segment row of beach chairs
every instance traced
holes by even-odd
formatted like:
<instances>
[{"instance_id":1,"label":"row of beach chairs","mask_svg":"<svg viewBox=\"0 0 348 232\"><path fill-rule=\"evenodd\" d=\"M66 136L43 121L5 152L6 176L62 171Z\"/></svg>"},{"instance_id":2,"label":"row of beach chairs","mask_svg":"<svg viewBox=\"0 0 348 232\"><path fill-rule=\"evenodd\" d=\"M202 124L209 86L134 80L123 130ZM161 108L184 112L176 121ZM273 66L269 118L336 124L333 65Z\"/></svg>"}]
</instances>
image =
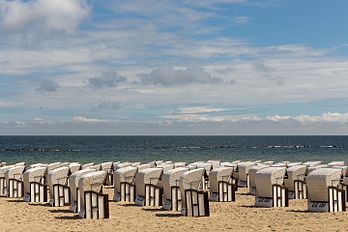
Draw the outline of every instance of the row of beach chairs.
<instances>
[{"instance_id":1,"label":"row of beach chairs","mask_svg":"<svg viewBox=\"0 0 348 232\"><path fill-rule=\"evenodd\" d=\"M22 163L7 165L1 162L0 173L0 195L15 198L22 198L30 203L37 202L48 202L54 207L69 205L72 212L78 213L81 218L91 218L96 219L109 217L109 203L108 194L104 194L104 186L113 186L114 190L113 200L117 202L124 202L133 203L139 206L152 206L161 207L165 210L177 211L186 216L210 216L209 201L231 202L236 200L236 191L240 188L247 188L250 195L255 195L255 206L262 207L287 207L290 199L308 199L308 211L332 212L345 211L346 207L348 184L347 167L343 161L337 161L322 165L322 161L294 162L285 161L277 163L270 161L243 161L223 162L211 160L191 163L164 161L155 161L147 163L133 162L107 162L99 164L90 163L86 164L57 162L49 164L33 164L27 167Z\"/></svg>"}]
</instances>

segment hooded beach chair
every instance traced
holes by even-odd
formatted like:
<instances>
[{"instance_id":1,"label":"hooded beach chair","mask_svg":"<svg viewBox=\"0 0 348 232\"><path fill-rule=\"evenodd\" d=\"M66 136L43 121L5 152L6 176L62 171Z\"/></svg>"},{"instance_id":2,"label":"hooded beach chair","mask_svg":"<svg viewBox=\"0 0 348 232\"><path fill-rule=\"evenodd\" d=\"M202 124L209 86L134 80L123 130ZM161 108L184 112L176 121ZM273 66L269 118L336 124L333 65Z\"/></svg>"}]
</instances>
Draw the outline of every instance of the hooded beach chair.
<instances>
[{"instance_id":1,"label":"hooded beach chair","mask_svg":"<svg viewBox=\"0 0 348 232\"><path fill-rule=\"evenodd\" d=\"M45 177L47 170L47 166L36 166L25 171L23 175L24 193L24 200L28 202L38 202L43 203L48 201L47 190L47 186L45 182Z\"/></svg>"},{"instance_id":2,"label":"hooded beach chair","mask_svg":"<svg viewBox=\"0 0 348 232\"><path fill-rule=\"evenodd\" d=\"M264 168L266 168L270 166L262 163L258 163L257 165L251 167L249 170L248 177L249 175L249 187L248 185L249 190L249 194L254 195L256 194L256 187L255 180L255 176L257 172L258 171Z\"/></svg>"},{"instance_id":3,"label":"hooded beach chair","mask_svg":"<svg viewBox=\"0 0 348 232\"><path fill-rule=\"evenodd\" d=\"M198 169L191 170L182 174L179 180L180 189L182 196L182 209L181 211L182 215L189 216L199 217L200 216L210 216L208 196L208 192L202 189L202 179L205 175L206 170L203 168Z\"/></svg>"},{"instance_id":4,"label":"hooded beach chair","mask_svg":"<svg viewBox=\"0 0 348 232\"><path fill-rule=\"evenodd\" d=\"M79 181L85 174L95 172L95 170L87 168L88 169L83 169L75 172L70 175L68 179L69 186L70 190L70 211L77 213L79 212L80 208L80 192L78 186Z\"/></svg>"},{"instance_id":5,"label":"hooded beach chair","mask_svg":"<svg viewBox=\"0 0 348 232\"><path fill-rule=\"evenodd\" d=\"M158 185L161 175L162 177L163 169L160 167L154 167L156 168L152 168L144 169L138 172L135 177L136 195L136 197L135 204L141 206L161 206L162 204L162 192L163 190Z\"/></svg>"},{"instance_id":6,"label":"hooded beach chair","mask_svg":"<svg viewBox=\"0 0 348 232\"><path fill-rule=\"evenodd\" d=\"M314 166L319 165L323 162L321 161L307 161L302 164L308 166Z\"/></svg>"},{"instance_id":7,"label":"hooded beach chair","mask_svg":"<svg viewBox=\"0 0 348 232\"><path fill-rule=\"evenodd\" d=\"M213 169L210 173L209 177L210 189L210 196L209 200L213 201L226 202L235 201L235 193L236 189L234 184L233 181L233 167L220 167Z\"/></svg>"},{"instance_id":8,"label":"hooded beach chair","mask_svg":"<svg viewBox=\"0 0 348 232\"><path fill-rule=\"evenodd\" d=\"M345 198L344 191L339 189L339 185L341 178L342 170L333 168L320 168L313 171L307 175L306 180L307 187L308 191L308 211L321 212L331 212L346 211Z\"/></svg>"},{"instance_id":9,"label":"hooded beach chair","mask_svg":"<svg viewBox=\"0 0 348 232\"><path fill-rule=\"evenodd\" d=\"M345 162L343 161L333 161L327 164L328 167L339 166L345 166Z\"/></svg>"},{"instance_id":10,"label":"hooded beach chair","mask_svg":"<svg viewBox=\"0 0 348 232\"><path fill-rule=\"evenodd\" d=\"M135 202L136 195L135 186L135 176L137 172L151 167L150 163L146 164L142 164L136 167L130 166L120 168L114 171L114 195L113 200L116 201L131 202Z\"/></svg>"},{"instance_id":11,"label":"hooded beach chair","mask_svg":"<svg viewBox=\"0 0 348 232\"><path fill-rule=\"evenodd\" d=\"M107 175L104 185L111 186L112 186L114 181L113 174L114 171L113 166L113 162L103 162L105 163L101 163L101 170L105 171L107 174Z\"/></svg>"},{"instance_id":12,"label":"hooded beach chair","mask_svg":"<svg viewBox=\"0 0 348 232\"><path fill-rule=\"evenodd\" d=\"M89 162L91 163L86 163L81 165L81 169L84 170L82 169L86 169L94 165L94 162Z\"/></svg>"},{"instance_id":13,"label":"hooded beach chair","mask_svg":"<svg viewBox=\"0 0 348 232\"><path fill-rule=\"evenodd\" d=\"M50 201L51 206L55 207L59 207L67 205L70 203L70 190L68 186L68 178L70 170L68 166L64 166L52 170L48 173L47 177L47 181L50 191L49 195L50 197L49 203Z\"/></svg>"},{"instance_id":14,"label":"hooded beach chair","mask_svg":"<svg viewBox=\"0 0 348 232\"><path fill-rule=\"evenodd\" d=\"M121 163L117 163L116 166L114 163L113 167L114 165L114 170L116 170L123 167L132 166L132 163L128 162L119 162Z\"/></svg>"},{"instance_id":15,"label":"hooded beach chair","mask_svg":"<svg viewBox=\"0 0 348 232\"><path fill-rule=\"evenodd\" d=\"M80 194L80 210L79 215L81 218L92 219L98 219L109 218L109 205L108 194L103 194L103 184L107 174L105 171L96 171L89 173L85 174L80 178L78 183Z\"/></svg>"},{"instance_id":16,"label":"hooded beach chair","mask_svg":"<svg viewBox=\"0 0 348 232\"><path fill-rule=\"evenodd\" d=\"M244 187L248 188L249 184L249 169L257 164L254 162L249 161L247 162L240 162L237 167L236 172L238 172L238 187Z\"/></svg>"},{"instance_id":17,"label":"hooded beach chair","mask_svg":"<svg viewBox=\"0 0 348 232\"><path fill-rule=\"evenodd\" d=\"M185 162L175 162L174 164L174 168L182 167L186 167L187 163Z\"/></svg>"},{"instance_id":18,"label":"hooded beach chair","mask_svg":"<svg viewBox=\"0 0 348 232\"><path fill-rule=\"evenodd\" d=\"M296 165L287 168L286 173L287 178L284 179L284 187L288 189L288 195L289 199L306 199L307 197L307 189L306 185L305 178L307 174L307 166L305 165Z\"/></svg>"},{"instance_id":19,"label":"hooded beach chair","mask_svg":"<svg viewBox=\"0 0 348 232\"><path fill-rule=\"evenodd\" d=\"M7 186L7 196L11 198L18 198L23 197L24 193L23 184L23 174L25 170L25 166L24 166L18 165L20 166L14 166L6 170L5 175L6 182Z\"/></svg>"},{"instance_id":20,"label":"hooded beach chair","mask_svg":"<svg viewBox=\"0 0 348 232\"><path fill-rule=\"evenodd\" d=\"M74 163L69 163L68 166L70 169L70 173L73 173L80 170L81 168L81 164L73 162Z\"/></svg>"},{"instance_id":21,"label":"hooded beach chair","mask_svg":"<svg viewBox=\"0 0 348 232\"><path fill-rule=\"evenodd\" d=\"M0 196L7 196L7 184L5 176L6 171L11 168L15 166L13 165L7 165L9 166L4 166L0 168Z\"/></svg>"},{"instance_id":22,"label":"hooded beach chair","mask_svg":"<svg viewBox=\"0 0 348 232\"><path fill-rule=\"evenodd\" d=\"M212 164L212 169L218 168L220 165L220 160L208 160L207 162Z\"/></svg>"},{"instance_id":23,"label":"hooded beach chair","mask_svg":"<svg viewBox=\"0 0 348 232\"><path fill-rule=\"evenodd\" d=\"M328 166L325 164L318 164L320 165L308 166L307 169L307 175L313 171L317 169L323 168L327 168Z\"/></svg>"},{"instance_id":24,"label":"hooded beach chair","mask_svg":"<svg viewBox=\"0 0 348 232\"><path fill-rule=\"evenodd\" d=\"M288 192L284 185L284 180L286 169L285 167L266 167L268 168L261 169L256 173L255 178L256 190L255 205L261 207L288 207Z\"/></svg>"},{"instance_id":25,"label":"hooded beach chair","mask_svg":"<svg viewBox=\"0 0 348 232\"><path fill-rule=\"evenodd\" d=\"M96 164L89 166L88 169L92 169L96 171L100 171L101 169L101 164Z\"/></svg>"},{"instance_id":26,"label":"hooded beach chair","mask_svg":"<svg viewBox=\"0 0 348 232\"><path fill-rule=\"evenodd\" d=\"M179 180L181 176L183 173L188 171L188 167L180 167L169 170L165 173L162 176L161 184L163 188L163 209L175 211L181 211L182 205L182 197L179 184Z\"/></svg>"}]
</instances>

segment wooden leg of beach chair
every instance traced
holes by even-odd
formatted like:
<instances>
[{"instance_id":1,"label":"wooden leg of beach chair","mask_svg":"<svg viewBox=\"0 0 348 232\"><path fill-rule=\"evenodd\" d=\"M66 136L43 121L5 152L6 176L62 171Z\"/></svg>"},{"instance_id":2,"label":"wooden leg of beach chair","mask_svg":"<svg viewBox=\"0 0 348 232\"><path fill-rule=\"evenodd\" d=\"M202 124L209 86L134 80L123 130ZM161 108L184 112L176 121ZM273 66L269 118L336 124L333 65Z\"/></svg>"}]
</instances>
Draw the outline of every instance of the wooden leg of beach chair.
<instances>
[{"instance_id":1,"label":"wooden leg of beach chair","mask_svg":"<svg viewBox=\"0 0 348 232\"><path fill-rule=\"evenodd\" d=\"M69 205L70 201L70 188L68 187L64 187L64 205Z\"/></svg>"},{"instance_id":2,"label":"wooden leg of beach chair","mask_svg":"<svg viewBox=\"0 0 348 232\"><path fill-rule=\"evenodd\" d=\"M81 203L80 198L81 196L80 195L80 191L77 187L77 191L76 189L77 193L76 204L76 211L77 213L80 212L81 208Z\"/></svg>"},{"instance_id":3,"label":"wooden leg of beach chair","mask_svg":"<svg viewBox=\"0 0 348 232\"><path fill-rule=\"evenodd\" d=\"M92 217L92 197L90 192L86 192L84 196L85 203L84 204L84 217L87 219L91 219Z\"/></svg>"}]
</instances>

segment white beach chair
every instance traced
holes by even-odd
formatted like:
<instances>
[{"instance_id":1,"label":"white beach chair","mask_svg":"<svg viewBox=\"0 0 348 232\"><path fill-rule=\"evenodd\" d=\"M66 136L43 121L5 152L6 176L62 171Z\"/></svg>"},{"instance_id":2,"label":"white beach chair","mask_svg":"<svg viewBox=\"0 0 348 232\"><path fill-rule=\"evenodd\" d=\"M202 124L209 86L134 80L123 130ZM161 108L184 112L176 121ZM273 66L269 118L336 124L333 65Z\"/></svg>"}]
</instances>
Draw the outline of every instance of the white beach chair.
<instances>
[{"instance_id":1,"label":"white beach chair","mask_svg":"<svg viewBox=\"0 0 348 232\"><path fill-rule=\"evenodd\" d=\"M286 168L282 167L268 167L258 171L255 176L256 192L255 205L261 207L288 207L288 194L287 189L283 186Z\"/></svg>"},{"instance_id":2,"label":"white beach chair","mask_svg":"<svg viewBox=\"0 0 348 232\"><path fill-rule=\"evenodd\" d=\"M113 186L113 180L114 182L113 174L114 170L113 166L113 162L103 162L105 163L101 163L101 170L106 171L107 175L104 185L111 186Z\"/></svg>"},{"instance_id":3,"label":"white beach chair","mask_svg":"<svg viewBox=\"0 0 348 232\"><path fill-rule=\"evenodd\" d=\"M79 215L81 218L92 219L100 219L109 218L109 207L108 194L103 194L103 183L106 177L107 173L104 171L97 171L85 174L80 178L78 183L80 194L80 210Z\"/></svg>"},{"instance_id":4,"label":"white beach chair","mask_svg":"<svg viewBox=\"0 0 348 232\"><path fill-rule=\"evenodd\" d=\"M6 170L5 175L5 177L7 185L7 196L11 198L19 198L23 197L24 193L23 182L23 174L25 170L25 166L21 166L19 165L10 168Z\"/></svg>"},{"instance_id":5,"label":"white beach chair","mask_svg":"<svg viewBox=\"0 0 348 232\"><path fill-rule=\"evenodd\" d=\"M244 187L248 188L249 184L249 169L257 164L255 162L251 162L247 161L249 162L240 162L237 167L236 172L238 172L238 187Z\"/></svg>"},{"instance_id":6,"label":"white beach chair","mask_svg":"<svg viewBox=\"0 0 348 232\"><path fill-rule=\"evenodd\" d=\"M114 166L114 170L116 170L123 167L132 166L132 163L128 162L121 162L115 165Z\"/></svg>"},{"instance_id":7,"label":"white beach chair","mask_svg":"<svg viewBox=\"0 0 348 232\"><path fill-rule=\"evenodd\" d=\"M235 193L236 189L234 184L233 183L233 167L220 167L213 169L210 173L209 177L210 189L210 196L209 200L213 201L226 202L235 201Z\"/></svg>"},{"instance_id":8,"label":"white beach chair","mask_svg":"<svg viewBox=\"0 0 348 232\"><path fill-rule=\"evenodd\" d=\"M274 161L270 160L266 161L264 161L261 163L269 166L270 166L274 164Z\"/></svg>"},{"instance_id":9,"label":"white beach chair","mask_svg":"<svg viewBox=\"0 0 348 232\"><path fill-rule=\"evenodd\" d=\"M52 207L59 207L67 205L70 203L70 190L68 186L68 177L70 170L68 166L64 166L52 170L48 173L47 177L47 181L50 191L50 199L49 201Z\"/></svg>"},{"instance_id":10,"label":"white beach chair","mask_svg":"<svg viewBox=\"0 0 348 232\"><path fill-rule=\"evenodd\" d=\"M5 174L7 170L12 168L13 167L15 166L13 165L7 165L9 166L4 166L0 168L0 196L7 196L7 182L5 176Z\"/></svg>"},{"instance_id":11,"label":"white beach chair","mask_svg":"<svg viewBox=\"0 0 348 232\"><path fill-rule=\"evenodd\" d=\"M308 166L307 169L307 175L313 171L317 169L323 168L327 168L328 166L325 164L318 164L320 165Z\"/></svg>"},{"instance_id":12,"label":"white beach chair","mask_svg":"<svg viewBox=\"0 0 348 232\"><path fill-rule=\"evenodd\" d=\"M219 160L208 160L207 162L212 164L212 169L218 168L220 166L220 162L222 161Z\"/></svg>"},{"instance_id":13,"label":"white beach chair","mask_svg":"<svg viewBox=\"0 0 348 232\"><path fill-rule=\"evenodd\" d=\"M43 166L37 166L32 168L31 168L24 172L23 176L24 192L24 200L28 202L39 202L43 203L48 201L47 192L47 186L45 182L45 176L47 171L47 167Z\"/></svg>"},{"instance_id":14,"label":"white beach chair","mask_svg":"<svg viewBox=\"0 0 348 232\"><path fill-rule=\"evenodd\" d=\"M163 186L163 209L175 211L181 211L182 205L182 197L179 184L179 180L181 176L183 173L188 171L188 167L179 167L167 171L167 172L162 175L161 185Z\"/></svg>"},{"instance_id":15,"label":"white beach chair","mask_svg":"<svg viewBox=\"0 0 348 232\"><path fill-rule=\"evenodd\" d=\"M162 188L158 187L158 183L163 172L163 169L159 167L154 167L156 168L152 168L144 169L138 172L135 177L136 193L136 197L135 204L141 206L161 206L162 204Z\"/></svg>"},{"instance_id":16,"label":"white beach chair","mask_svg":"<svg viewBox=\"0 0 348 232\"><path fill-rule=\"evenodd\" d=\"M248 185L249 190L249 194L254 195L256 194L256 187L255 180L255 176L257 172L258 171L264 168L270 167L271 166L261 163L260 163L256 165L251 167L249 170L249 176L248 174L249 180L249 187Z\"/></svg>"},{"instance_id":17,"label":"white beach chair","mask_svg":"<svg viewBox=\"0 0 348 232\"><path fill-rule=\"evenodd\" d=\"M319 165L323 162L321 161L307 161L302 164L308 166L314 166Z\"/></svg>"},{"instance_id":18,"label":"white beach chair","mask_svg":"<svg viewBox=\"0 0 348 232\"><path fill-rule=\"evenodd\" d=\"M70 190L70 211L77 213L80 211L80 192L78 186L79 181L85 174L95 172L95 170L87 168L88 169L83 169L75 172L70 175L68 179L69 186Z\"/></svg>"},{"instance_id":19,"label":"white beach chair","mask_svg":"<svg viewBox=\"0 0 348 232\"><path fill-rule=\"evenodd\" d=\"M209 208L208 193L207 191L202 190L202 179L204 176L206 171L203 167L198 169L191 170L182 174L179 180L180 189L182 196L182 215L189 216L199 217L200 216L209 216L210 214Z\"/></svg>"},{"instance_id":20,"label":"white beach chair","mask_svg":"<svg viewBox=\"0 0 348 232\"><path fill-rule=\"evenodd\" d=\"M73 163L69 163L68 165L70 169L70 173L73 173L80 170L81 168L81 164L74 162Z\"/></svg>"},{"instance_id":21,"label":"white beach chair","mask_svg":"<svg viewBox=\"0 0 348 232\"><path fill-rule=\"evenodd\" d=\"M136 167L130 166L120 168L114 171L114 195L113 200L117 202L119 201L128 202L135 202L136 195L135 186L135 176L137 172L151 167L151 164L147 163L149 164L143 164Z\"/></svg>"},{"instance_id":22,"label":"white beach chair","mask_svg":"<svg viewBox=\"0 0 348 232\"><path fill-rule=\"evenodd\" d=\"M345 162L343 161L333 161L327 164L328 167L337 166L345 166Z\"/></svg>"},{"instance_id":23,"label":"white beach chair","mask_svg":"<svg viewBox=\"0 0 348 232\"><path fill-rule=\"evenodd\" d=\"M185 162L175 162L174 164L174 168L185 167L186 167L187 163Z\"/></svg>"},{"instance_id":24,"label":"white beach chair","mask_svg":"<svg viewBox=\"0 0 348 232\"><path fill-rule=\"evenodd\" d=\"M337 212L346 210L345 201L344 197L345 197L344 191L338 189L341 178L342 172L340 169L330 168L321 168L315 170L308 174L306 178L306 182L308 191L308 211L321 212Z\"/></svg>"},{"instance_id":25,"label":"white beach chair","mask_svg":"<svg viewBox=\"0 0 348 232\"><path fill-rule=\"evenodd\" d=\"M307 172L307 166L305 165L295 165L297 166L292 166L287 168L286 172L287 178L284 179L284 187L288 189L288 195L289 199L307 199L307 189L305 179Z\"/></svg>"},{"instance_id":26,"label":"white beach chair","mask_svg":"<svg viewBox=\"0 0 348 232\"><path fill-rule=\"evenodd\" d=\"M92 169L96 171L100 171L101 169L101 164L95 164L93 165L88 167L88 169Z\"/></svg>"},{"instance_id":27,"label":"white beach chair","mask_svg":"<svg viewBox=\"0 0 348 232\"><path fill-rule=\"evenodd\" d=\"M94 165L94 162L89 162L91 163L86 163L81 165L81 169L84 170L82 169L86 169Z\"/></svg>"}]
</instances>

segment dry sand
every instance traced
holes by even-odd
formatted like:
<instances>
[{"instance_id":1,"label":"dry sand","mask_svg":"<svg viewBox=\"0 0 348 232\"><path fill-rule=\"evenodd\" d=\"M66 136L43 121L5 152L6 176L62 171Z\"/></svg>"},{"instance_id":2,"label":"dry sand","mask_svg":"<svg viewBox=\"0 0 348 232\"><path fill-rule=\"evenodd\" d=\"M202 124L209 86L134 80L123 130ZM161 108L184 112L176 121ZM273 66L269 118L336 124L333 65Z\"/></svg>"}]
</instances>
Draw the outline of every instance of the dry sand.
<instances>
[{"instance_id":1,"label":"dry sand","mask_svg":"<svg viewBox=\"0 0 348 232\"><path fill-rule=\"evenodd\" d=\"M20 200L5 198L0 198L0 231L110 231L348 231L348 212L332 213L310 213L306 212L306 200L291 200L289 208L274 208L270 209L253 207L255 197L243 194L244 190L239 190L236 197L236 202L220 203L210 202L211 217L193 218L184 217L177 213L173 213L155 208L143 208L132 205L127 205L120 203L110 202L110 219L100 220L90 220L78 219L76 215L68 211L68 207L54 208L44 204L39 204L27 205L29 204ZM110 195L111 200L112 189L105 189Z\"/></svg>"}]
</instances>

